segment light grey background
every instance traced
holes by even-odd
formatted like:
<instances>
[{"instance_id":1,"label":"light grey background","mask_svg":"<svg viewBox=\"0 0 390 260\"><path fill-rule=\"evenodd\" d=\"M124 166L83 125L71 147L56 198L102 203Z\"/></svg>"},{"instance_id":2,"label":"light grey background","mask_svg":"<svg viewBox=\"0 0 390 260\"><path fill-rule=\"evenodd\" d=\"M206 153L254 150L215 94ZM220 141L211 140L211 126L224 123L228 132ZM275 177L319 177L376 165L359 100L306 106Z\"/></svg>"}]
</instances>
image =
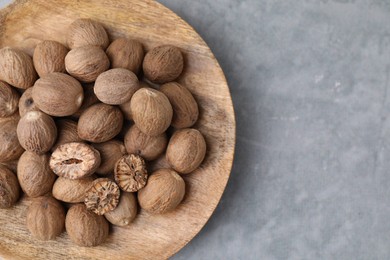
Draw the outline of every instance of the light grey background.
<instances>
[{"instance_id":1,"label":"light grey background","mask_svg":"<svg viewBox=\"0 0 390 260\"><path fill-rule=\"evenodd\" d=\"M390 259L390 111L390 0L241 0L160 0L192 25L211 47L226 74L231 90L237 118L237 145L233 171L225 193L215 213L200 234L172 259ZM0 0L2 5L9 1Z\"/></svg>"}]
</instances>

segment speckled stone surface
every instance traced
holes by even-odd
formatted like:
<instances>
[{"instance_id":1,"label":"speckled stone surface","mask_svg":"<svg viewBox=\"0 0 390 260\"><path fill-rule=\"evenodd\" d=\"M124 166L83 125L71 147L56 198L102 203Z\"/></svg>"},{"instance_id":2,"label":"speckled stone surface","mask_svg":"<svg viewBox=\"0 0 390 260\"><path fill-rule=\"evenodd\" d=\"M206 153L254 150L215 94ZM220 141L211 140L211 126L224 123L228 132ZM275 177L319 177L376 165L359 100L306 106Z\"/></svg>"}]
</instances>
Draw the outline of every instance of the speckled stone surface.
<instances>
[{"instance_id":1,"label":"speckled stone surface","mask_svg":"<svg viewBox=\"0 0 390 260\"><path fill-rule=\"evenodd\" d=\"M172 259L349 259L390 259L390 69L390 1L382 0L207 0L160 0L194 27L210 46L224 70L230 86L237 118L237 146L233 170L225 193L215 213L199 235ZM0 0L3 7L8 1Z\"/></svg>"}]
</instances>

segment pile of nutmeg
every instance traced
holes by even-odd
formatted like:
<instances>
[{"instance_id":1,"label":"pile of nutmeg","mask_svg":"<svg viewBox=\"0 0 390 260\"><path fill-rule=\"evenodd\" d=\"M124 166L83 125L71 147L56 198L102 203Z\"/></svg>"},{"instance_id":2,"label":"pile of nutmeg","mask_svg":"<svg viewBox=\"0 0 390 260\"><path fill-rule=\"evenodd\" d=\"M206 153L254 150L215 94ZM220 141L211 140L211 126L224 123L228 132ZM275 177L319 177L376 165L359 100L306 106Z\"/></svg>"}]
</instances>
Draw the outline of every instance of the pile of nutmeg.
<instances>
[{"instance_id":1,"label":"pile of nutmeg","mask_svg":"<svg viewBox=\"0 0 390 260\"><path fill-rule=\"evenodd\" d=\"M182 202L185 192L185 182L179 174L189 174L199 167L207 153L205 139L199 131L191 127L196 123L199 114L197 102L186 87L174 81L182 74L184 65L182 52L175 46L164 45L151 49L145 55L143 45L135 40L120 38L110 43L107 33L100 23L87 19L78 19L69 26L67 34L67 46L55 41L43 41L37 44L32 58L23 51L7 47L0 49L0 208L9 208L16 204L21 195L20 189L29 197L33 198L27 212L27 227L33 237L42 240L54 239L66 229L70 239L80 246L95 246L104 242L109 233L109 223L119 226L131 225L137 214L138 206L151 214L162 214L173 210Z\"/></svg>"}]
</instances>

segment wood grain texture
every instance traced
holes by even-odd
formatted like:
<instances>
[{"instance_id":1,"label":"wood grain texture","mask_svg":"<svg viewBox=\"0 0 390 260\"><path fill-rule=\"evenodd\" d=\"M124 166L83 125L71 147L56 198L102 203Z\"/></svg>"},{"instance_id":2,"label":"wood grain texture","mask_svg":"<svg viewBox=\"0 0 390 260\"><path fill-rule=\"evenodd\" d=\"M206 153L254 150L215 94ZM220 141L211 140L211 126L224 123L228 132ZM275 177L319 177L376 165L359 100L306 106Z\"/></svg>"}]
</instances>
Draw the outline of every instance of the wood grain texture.
<instances>
[{"instance_id":1,"label":"wood grain texture","mask_svg":"<svg viewBox=\"0 0 390 260\"><path fill-rule=\"evenodd\" d=\"M235 119L229 90L223 73L215 58L206 44L191 27L175 14L160 4L150 0L88 1L58 0L19 0L0 12L0 47L11 46L22 49L31 55L36 44L42 40L55 40L65 43L65 29L75 19L88 17L102 22L109 33L111 40L121 36L140 40L147 49L163 44L170 44L180 47L185 54L185 70L178 81L189 88L200 105L200 119L195 126L204 134L208 147L206 159L198 170L185 176L187 192L182 204L173 212L162 215L150 215L141 210L134 223L125 228L115 227L111 230L109 238L103 245L92 248L76 247L64 232L56 241L40 242L31 238L25 226L26 210L30 201L24 197L14 208L0 211L0 255L5 258L20 259L158 259L170 257L188 243L203 227L216 207L225 188L231 169L233 159L235 142Z\"/></svg>"}]
</instances>

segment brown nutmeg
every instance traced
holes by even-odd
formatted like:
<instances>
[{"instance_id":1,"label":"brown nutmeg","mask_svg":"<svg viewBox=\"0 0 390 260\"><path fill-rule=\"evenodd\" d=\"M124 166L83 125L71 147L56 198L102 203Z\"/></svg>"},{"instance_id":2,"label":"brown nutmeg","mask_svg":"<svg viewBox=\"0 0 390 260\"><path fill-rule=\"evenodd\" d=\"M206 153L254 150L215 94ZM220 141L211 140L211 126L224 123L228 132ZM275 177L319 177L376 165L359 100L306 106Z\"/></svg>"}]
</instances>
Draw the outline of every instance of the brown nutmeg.
<instances>
[{"instance_id":1,"label":"brown nutmeg","mask_svg":"<svg viewBox=\"0 0 390 260\"><path fill-rule=\"evenodd\" d=\"M172 107L167 97L162 93L154 89L150 88L141 88L134 94L131 100L130 107L132 113L133 119L138 128L144 133L151 136L156 136L161 134L166 131L170 124L172 119L173 112Z\"/></svg>"},{"instance_id":2,"label":"brown nutmeg","mask_svg":"<svg viewBox=\"0 0 390 260\"><path fill-rule=\"evenodd\" d=\"M18 160L14 160L12 161L4 162L0 162L0 165L4 166L11 170L11 171L16 173L17 172L17 168Z\"/></svg>"},{"instance_id":3,"label":"brown nutmeg","mask_svg":"<svg viewBox=\"0 0 390 260\"><path fill-rule=\"evenodd\" d=\"M116 163L120 158L126 154L126 150L124 144L121 142L117 140L111 140L106 142L93 144L93 147L98 150L101 156L101 162L100 166L96 171L96 173L102 175L106 175L110 174L114 172L114 168Z\"/></svg>"},{"instance_id":4,"label":"brown nutmeg","mask_svg":"<svg viewBox=\"0 0 390 260\"><path fill-rule=\"evenodd\" d=\"M109 225L107 221L104 216L98 215L88 210L84 204L78 204L71 207L68 211L65 222L65 227L70 239L75 243L80 246L84 246L88 247L92 246L96 246L104 242L108 236L109 232Z\"/></svg>"},{"instance_id":5,"label":"brown nutmeg","mask_svg":"<svg viewBox=\"0 0 390 260\"><path fill-rule=\"evenodd\" d=\"M32 236L40 240L52 240L61 234L64 229L65 223L65 211L62 205L55 199L51 197L47 196L43 196L34 199L28 209L27 214L27 227L30 232Z\"/></svg>"},{"instance_id":6,"label":"brown nutmeg","mask_svg":"<svg viewBox=\"0 0 390 260\"><path fill-rule=\"evenodd\" d=\"M21 145L25 150L39 154L42 154L50 150L54 143L57 137L57 129L54 120L50 116L43 113L39 111L32 111L25 114L20 120L17 127L17 133L18 139Z\"/></svg>"},{"instance_id":7,"label":"brown nutmeg","mask_svg":"<svg viewBox=\"0 0 390 260\"><path fill-rule=\"evenodd\" d=\"M58 131L57 141L56 142L53 146L51 150L53 151L59 146L66 143L75 142L80 142L83 140L78 136L77 129L77 123L74 121L67 119L61 119L56 122L56 124Z\"/></svg>"},{"instance_id":8,"label":"brown nutmeg","mask_svg":"<svg viewBox=\"0 0 390 260\"><path fill-rule=\"evenodd\" d=\"M48 154L38 155L31 152L27 151L23 153L18 162L17 171L17 176L21 187L25 194L31 197L38 197L43 195L51 191L55 180L56 176L52 171L49 166L49 160L50 156Z\"/></svg>"},{"instance_id":9,"label":"brown nutmeg","mask_svg":"<svg viewBox=\"0 0 390 260\"><path fill-rule=\"evenodd\" d=\"M20 188L16 175L10 170L7 167L0 165L0 207L1 209L5 208L9 208L14 205L17 201L19 197L20 192Z\"/></svg>"},{"instance_id":10,"label":"brown nutmeg","mask_svg":"<svg viewBox=\"0 0 390 260\"><path fill-rule=\"evenodd\" d=\"M0 117L6 117L10 116L15 113L18 108L19 99L19 95L17 91L6 83L0 81Z\"/></svg>"},{"instance_id":11,"label":"brown nutmeg","mask_svg":"<svg viewBox=\"0 0 390 260\"><path fill-rule=\"evenodd\" d=\"M91 187L94 180L93 176L83 178L79 179L70 179L62 177L57 178L57 179L54 183L52 192L53 196L58 200L69 203L77 203L84 202L85 197L86 193Z\"/></svg>"},{"instance_id":12,"label":"brown nutmeg","mask_svg":"<svg viewBox=\"0 0 390 260\"><path fill-rule=\"evenodd\" d=\"M148 176L146 167L145 162L140 156L132 154L126 155L119 159L115 166L114 173L114 177L116 182L123 191L130 192L135 192L143 188L146 184Z\"/></svg>"},{"instance_id":13,"label":"brown nutmeg","mask_svg":"<svg viewBox=\"0 0 390 260\"><path fill-rule=\"evenodd\" d=\"M32 97L32 93L33 87L32 87L25 90L19 100L19 113L21 117L25 115L27 112L32 111L40 111L38 107L36 105Z\"/></svg>"},{"instance_id":14,"label":"brown nutmeg","mask_svg":"<svg viewBox=\"0 0 390 260\"><path fill-rule=\"evenodd\" d=\"M149 51L145 56L143 63L143 70L145 75L151 82L161 84L173 81L179 77L183 70L184 64L183 60L183 56L180 50L176 47L168 45L159 46Z\"/></svg>"},{"instance_id":15,"label":"brown nutmeg","mask_svg":"<svg viewBox=\"0 0 390 260\"><path fill-rule=\"evenodd\" d=\"M124 38L118 38L111 43L107 49L106 52L110 60L112 68L122 68L127 69L131 71L137 75L140 71L140 70L144 56L144 52L143 47L141 43L135 40L131 40Z\"/></svg>"},{"instance_id":16,"label":"brown nutmeg","mask_svg":"<svg viewBox=\"0 0 390 260\"><path fill-rule=\"evenodd\" d=\"M99 22L89 19L81 18L83 19L78 19L71 23L68 28L67 35L67 44L71 49L88 45L92 45L102 47L100 48L106 49L109 44L108 36L103 26Z\"/></svg>"},{"instance_id":17,"label":"brown nutmeg","mask_svg":"<svg viewBox=\"0 0 390 260\"><path fill-rule=\"evenodd\" d=\"M171 125L176 128L186 128L190 127L195 124L198 118L199 112L197 103L189 90L185 87L175 82L171 82L165 84L161 86L160 91L165 94L168 98L172 106L173 110L173 116L172 120Z\"/></svg>"},{"instance_id":18,"label":"brown nutmeg","mask_svg":"<svg viewBox=\"0 0 390 260\"><path fill-rule=\"evenodd\" d=\"M105 104L100 103L92 106L85 110L81 115L78 122L78 131L79 137L85 140L92 142L99 143L107 141L119 134L123 125L123 116L119 108Z\"/></svg>"},{"instance_id":19,"label":"brown nutmeg","mask_svg":"<svg viewBox=\"0 0 390 260\"><path fill-rule=\"evenodd\" d=\"M116 208L119 202L120 192L118 185L113 181L107 178L100 178L93 181L92 185L86 193L84 202L88 210L90 210L98 215L103 215L108 212Z\"/></svg>"},{"instance_id":20,"label":"brown nutmeg","mask_svg":"<svg viewBox=\"0 0 390 260\"><path fill-rule=\"evenodd\" d=\"M119 105L119 107L121 110L123 114L125 119L129 120L133 120L130 103L131 103L131 98L130 100L124 103ZM147 83L144 81L140 81L139 83L139 87L142 88L151 88L151 86Z\"/></svg>"},{"instance_id":21,"label":"brown nutmeg","mask_svg":"<svg viewBox=\"0 0 390 260\"><path fill-rule=\"evenodd\" d=\"M0 162L7 162L12 161L18 159L23 152L24 151L22 147L19 142L16 131L17 127L20 117L16 114L6 118L0 118Z\"/></svg>"},{"instance_id":22,"label":"brown nutmeg","mask_svg":"<svg viewBox=\"0 0 390 260\"><path fill-rule=\"evenodd\" d=\"M108 69L110 65L109 59L105 53L100 47L94 46L85 46L73 49L69 51L65 58L65 64L67 72L72 76L77 79L83 82L89 83L95 81L100 74Z\"/></svg>"},{"instance_id":23,"label":"brown nutmeg","mask_svg":"<svg viewBox=\"0 0 390 260\"><path fill-rule=\"evenodd\" d=\"M183 129L175 132L172 136L168 144L166 152L166 159L173 169L180 173L185 174L189 173L195 170L201 164L204 159L206 152L206 144L205 140L203 136L198 130L194 129Z\"/></svg>"},{"instance_id":24,"label":"brown nutmeg","mask_svg":"<svg viewBox=\"0 0 390 260\"><path fill-rule=\"evenodd\" d=\"M134 193L124 192L122 192L117 207L113 210L106 213L104 215L107 220L114 225L120 226L124 226L128 225L133 221L137 214L137 202Z\"/></svg>"},{"instance_id":25,"label":"brown nutmeg","mask_svg":"<svg viewBox=\"0 0 390 260\"><path fill-rule=\"evenodd\" d=\"M46 75L37 80L32 91L32 96L35 103L40 110L50 115L59 117L72 115L74 113L80 108L83 100L83 89L78 81L69 75L62 73L55 72Z\"/></svg>"},{"instance_id":26,"label":"brown nutmeg","mask_svg":"<svg viewBox=\"0 0 390 260\"><path fill-rule=\"evenodd\" d=\"M0 80L4 81L13 86L22 89L26 89L32 86L37 78L37 74L34 68L33 62L30 56L22 51L14 49L7 47L0 49Z\"/></svg>"},{"instance_id":27,"label":"brown nutmeg","mask_svg":"<svg viewBox=\"0 0 390 260\"><path fill-rule=\"evenodd\" d=\"M140 204L141 208L153 214L164 213L171 211L177 207L183 199L185 192L185 183L183 179L174 171L170 169L160 169L153 173L149 178L147 185L143 189L138 192L138 200Z\"/></svg>"},{"instance_id":28,"label":"brown nutmeg","mask_svg":"<svg viewBox=\"0 0 390 260\"><path fill-rule=\"evenodd\" d=\"M101 102L112 105L117 105L122 104L130 100L133 95L139 88L139 84L137 76L132 72L126 69L119 68L115 68L102 73L97 77L94 87L94 91L97 97Z\"/></svg>"},{"instance_id":29,"label":"brown nutmeg","mask_svg":"<svg viewBox=\"0 0 390 260\"><path fill-rule=\"evenodd\" d=\"M155 159L164 152L166 148L168 143L168 139L165 133L155 136L151 136L147 135L140 131L136 125L133 125L128 131L125 136L124 139L126 150L129 154L135 154L139 155L146 160L150 161Z\"/></svg>"},{"instance_id":30,"label":"brown nutmeg","mask_svg":"<svg viewBox=\"0 0 390 260\"><path fill-rule=\"evenodd\" d=\"M40 77L53 72L59 72L63 73L66 72L65 67L65 57L69 50L65 46L60 43L56 41L45 40L37 44L35 48L33 56L33 60L34 66L37 72Z\"/></svg>"},{"instance_id":31,"label":"brown nutmeg","mask_svg":"<svg viewBox=\"0 0 390 260\"><path fill-rule=\"evenodd\" d=\"M78 111L74 114L71 116L78 119L84 111L91 106L97 103L99 103L99 101L94 92L94 83L86 83L83 85L84 93L84 99L82 104Z\"/></svg>"}]
</instances>

